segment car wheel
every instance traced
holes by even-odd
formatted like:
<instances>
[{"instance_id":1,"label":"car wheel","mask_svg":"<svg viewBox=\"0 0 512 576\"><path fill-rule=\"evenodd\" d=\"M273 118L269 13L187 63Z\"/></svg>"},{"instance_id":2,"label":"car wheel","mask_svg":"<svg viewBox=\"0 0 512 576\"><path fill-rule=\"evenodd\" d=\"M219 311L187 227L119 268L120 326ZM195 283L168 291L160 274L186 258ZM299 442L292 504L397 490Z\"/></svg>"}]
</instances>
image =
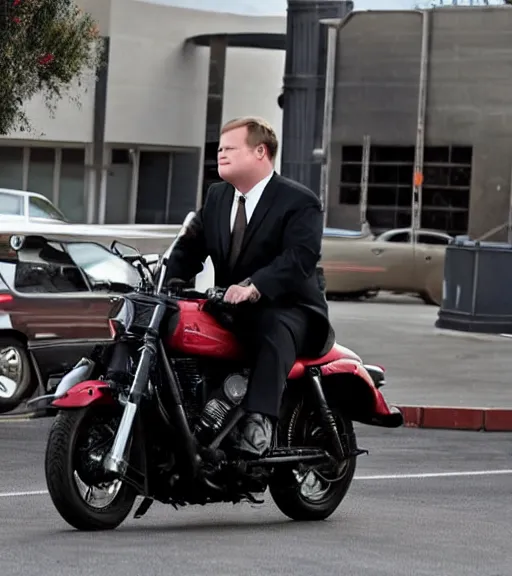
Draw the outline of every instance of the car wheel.
<instances>
[{"instance_id":1,"label":"car wheel","mask_svg":"<svg viewBox=\"0 0 512 576\"><path fill-rule=\"evenodd\" d=\"M421 294L420 292L420 297L423 301L425 304L435 306L440 306L440 302L438 302L433 298L432 298L428 292L422 292Z\"/></svg>"},{"instance_id":2,"label":"car wheel","mask_svg":"<svg viewBox=\"0 0 512 576\"><path fill-rule=\"evenodd\" d=\"M36 380L33 376L33 372L27 348L22 342L13 338L0 338L0 413L4 413L14 409L33 392L37 384Z\"/></svg>"}]
</instances>

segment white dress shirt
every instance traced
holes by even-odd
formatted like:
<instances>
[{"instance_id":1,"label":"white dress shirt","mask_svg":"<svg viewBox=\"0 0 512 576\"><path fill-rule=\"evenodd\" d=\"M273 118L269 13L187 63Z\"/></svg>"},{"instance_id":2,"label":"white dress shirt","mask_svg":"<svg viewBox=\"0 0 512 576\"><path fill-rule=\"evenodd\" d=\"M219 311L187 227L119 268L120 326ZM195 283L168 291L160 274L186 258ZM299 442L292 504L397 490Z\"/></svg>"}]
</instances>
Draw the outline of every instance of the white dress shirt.
<instances>
[{"instance_id":1,"label":"white dress shirt","mask_svg":"<svg viewBox=\"0 0 512 576\"><path fill-rule=\"evenodd\" d=\"M236 189L235 190L231 212L230 229L233 230L237 210L240 196L245 196L246 200L245 205L247 224L248 224L265 188L274 174L274 170L269 175L260 181L249 191L244 195Z\"/></svg>"}]
</instances>

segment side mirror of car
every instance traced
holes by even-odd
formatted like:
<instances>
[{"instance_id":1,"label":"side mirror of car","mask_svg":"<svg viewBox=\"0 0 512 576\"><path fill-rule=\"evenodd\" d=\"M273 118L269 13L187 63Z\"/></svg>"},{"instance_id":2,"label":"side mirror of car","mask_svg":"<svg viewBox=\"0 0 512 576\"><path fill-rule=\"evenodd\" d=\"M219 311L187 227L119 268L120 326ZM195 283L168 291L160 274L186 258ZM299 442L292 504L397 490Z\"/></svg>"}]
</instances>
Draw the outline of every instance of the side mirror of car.
<instances>
[{"instance_id":1,"label":"side mirror of car","mask_svg":"<svg viewBox=\"0 0 512 576\"><path fill-rule=\"evenodd\" d=\"M140 259L142 256L138 250L128 245L122 243L116 240L114 240L110 246L110 250L122 258L128 260Z\"/></svg>"}]
</instances>

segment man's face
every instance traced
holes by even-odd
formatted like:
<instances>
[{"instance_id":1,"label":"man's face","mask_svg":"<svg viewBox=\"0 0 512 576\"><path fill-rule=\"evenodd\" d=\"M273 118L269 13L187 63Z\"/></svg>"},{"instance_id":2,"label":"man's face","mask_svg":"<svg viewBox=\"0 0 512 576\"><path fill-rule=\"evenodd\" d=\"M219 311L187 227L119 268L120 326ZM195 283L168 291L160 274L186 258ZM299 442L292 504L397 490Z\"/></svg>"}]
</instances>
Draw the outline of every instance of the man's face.
<instances>
[{"instance_id":1,"label":"man's face","mask_svg":"<svg viewBox=\"0 0 512 576\"><path fill-rule=\"evenodd\" d=\"M231 183L239 175L248 175L256 170L259 162L255 148L248 146L247 141L247 127L243 126L229 131L221 135L219 144L218 159L218 172L220 177L224 180Z\"/></svg>"}]
</instances>

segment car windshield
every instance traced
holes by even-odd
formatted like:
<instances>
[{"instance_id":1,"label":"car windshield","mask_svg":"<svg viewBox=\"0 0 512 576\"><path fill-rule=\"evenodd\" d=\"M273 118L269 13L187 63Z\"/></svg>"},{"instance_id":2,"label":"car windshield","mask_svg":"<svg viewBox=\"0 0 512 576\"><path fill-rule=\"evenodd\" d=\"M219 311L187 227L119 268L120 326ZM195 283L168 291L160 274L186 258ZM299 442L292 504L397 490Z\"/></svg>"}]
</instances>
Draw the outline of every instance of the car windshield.
<instances>
[{"instance_id":1,"label":"car windshield","mask_svg":"<svg viewBox=\"0 0 512 576\"><path fill-rule=\"evenodd\" d=\"M126 261L111 252L106 248L98 244L82 242L73 242L66 244L67 251L73 260L87 275L91 279L96 282L112 282L119 283L135 287L140 282L140 276L136 269Z\"/></svg>"},{"instance_id":2,"label":"car windshield","mask_svg":"<svg viewBox=\"0 0 512 576\"><path fill-rule=\"evenodd\" d=\"M49 201L43 198L32 196L29 199L29 218L37 218L57 220L64 222L66 222L65 216Z\"/></svg>"}]
</instances>

